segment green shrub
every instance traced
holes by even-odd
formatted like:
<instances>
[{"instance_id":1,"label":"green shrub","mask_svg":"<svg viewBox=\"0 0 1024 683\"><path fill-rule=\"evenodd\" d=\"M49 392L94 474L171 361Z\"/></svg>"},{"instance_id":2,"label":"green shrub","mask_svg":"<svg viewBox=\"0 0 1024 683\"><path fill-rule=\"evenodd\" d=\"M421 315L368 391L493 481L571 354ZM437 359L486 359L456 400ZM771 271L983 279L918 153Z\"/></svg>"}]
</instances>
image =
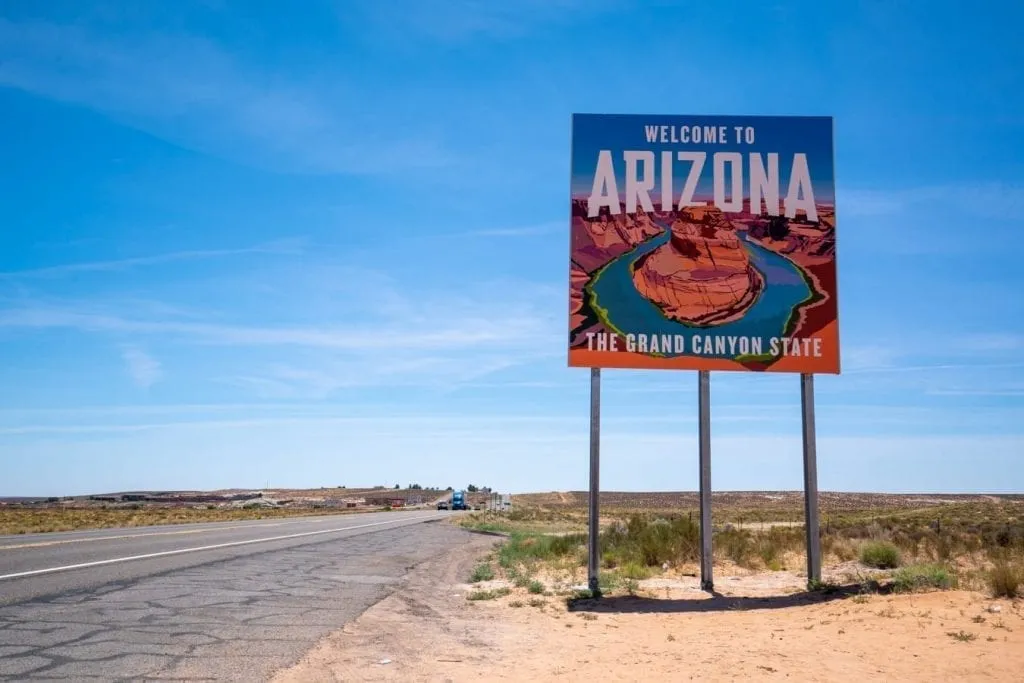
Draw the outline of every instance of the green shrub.
<instances>
[{"instance_id":1,"label":"green shrub","mask_svg":"<svg viewBox=\"0 0 1024 683\"><path fill-rule=\"evenodd\" d=\"M471 583L475 583L483 581L489 581L494 579L494 572L492 568L489 564L481 564L476 566L471 575L470 580Z\"/></svg>"},{"instance_id":2,"label":"green shrub","mask_svg":"<svg viewBox=\"0 0 1024 683\"><path fill-rule=\"evenodd\" d=\"M541 594L545 591L545 587L543 583L538 580L531 580L527 586L529 593L534 594Z\"/></svg>"},{"instance_id":3,"label":"green shrub","mask_svg":"<svg viewBox=\"0 0 1024 683\"><path fill-rule=\"evenodd\" d=\"M893 576L893 589L897 592L913 592L931 589L950 589L955 583L955 576L944 566L937 564L922 564L909 566L899 569Z\"/></svg>"},{"instance_id":4,"label":"green shrub","mask_svg":"<svg viewBox=\"0 0 1024 683\"><path fill-rule=\"evenodd\" d=\"M868 566L880 569L887 569L899 567L901 561L900 553L897 547L890 542L886 541L872 541L867 543L861 548L860 557L861 562Z\"/></svg>"}]
</instances>

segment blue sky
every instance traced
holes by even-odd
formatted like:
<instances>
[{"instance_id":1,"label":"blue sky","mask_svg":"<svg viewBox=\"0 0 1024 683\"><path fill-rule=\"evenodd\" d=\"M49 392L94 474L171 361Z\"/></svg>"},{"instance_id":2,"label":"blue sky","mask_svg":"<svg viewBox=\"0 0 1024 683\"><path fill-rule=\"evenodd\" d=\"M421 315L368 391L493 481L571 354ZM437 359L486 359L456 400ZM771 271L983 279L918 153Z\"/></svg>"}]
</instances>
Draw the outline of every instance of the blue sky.
<instances>
[{"instance_id":1,"label":"blue sky","mask_svg":"<svg viewBox=\"0 0 1024 683\"><path fill-rule=\"evenodd\" d=\"M566 368L569 128L571 112L828 115L834 118L843 375L817 379L820 487L827 490L926 491L1021 491L1024 487L1024 285L1018 246L1024 223L1024 48L1016 32L1024 18L1019 2L981 13L968 3L629 3L612 0L395 2L308 2L283 17L281 3L208 1L164 3L6 2L0 10L0 408L0 495L72 494L124 489L403 484L486 485L508 491L586 488L588 371ZM601 485L607 490L675 490L696 488L696 373L605 372ZM798 377L713 374L713 485L717 490L801 487Z\"/></svg>"}]
</instances>

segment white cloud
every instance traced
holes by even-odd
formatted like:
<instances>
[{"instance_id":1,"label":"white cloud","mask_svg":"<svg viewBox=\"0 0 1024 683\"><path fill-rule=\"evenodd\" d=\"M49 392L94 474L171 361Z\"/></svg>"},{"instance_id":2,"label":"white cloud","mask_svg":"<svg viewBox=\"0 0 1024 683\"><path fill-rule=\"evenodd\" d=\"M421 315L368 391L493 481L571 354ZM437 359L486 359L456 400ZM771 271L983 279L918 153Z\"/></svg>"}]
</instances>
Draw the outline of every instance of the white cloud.
<instances>
[{"instance_id":1,"label":"white cloud","mask_svg":"<svg viewBox=\"0 0 1024 683\"><path fill-rule=\"evenodd\" d=\"M143 350L133 347L122 348L122 357L125 363L129 375L135 384L143 388L148 388L162 379L163 375L161 363Z\"/></svg>"}]
</instances>

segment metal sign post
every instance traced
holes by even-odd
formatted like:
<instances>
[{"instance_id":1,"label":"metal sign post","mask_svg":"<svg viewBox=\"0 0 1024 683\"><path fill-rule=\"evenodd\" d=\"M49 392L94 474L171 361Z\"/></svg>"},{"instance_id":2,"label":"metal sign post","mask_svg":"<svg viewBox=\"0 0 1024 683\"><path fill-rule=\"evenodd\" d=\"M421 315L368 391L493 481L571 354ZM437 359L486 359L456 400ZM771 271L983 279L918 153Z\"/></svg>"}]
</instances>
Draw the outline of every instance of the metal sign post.
<instances>
[{"instance_id":1,"label":"metal sign post","mask_svg":"<svg viewBox=\"0 0 1024 683\"><path fill-rule=\"evenodd\" d=\"M707 591L713 591L712 523L711 516L711 481L710 456L710 371L700 370L698 374L699 442L699 466L701 562L701 589Z\"/></svg>"},{"instance_id":2,"label":"metal sign post","mask_svg":"<svg viewBox=\"0 0 1024 683\"><path fill-rule=\"evenodd\" d=\"M588 580L588 587L594 596L598 596L600 592L599 585L599 467L600 445L600 368L594 367L591 371L590 424L590 470L589 493Z\"/></svg>"},{"instance_id":3,"label":"metal sign post","mask_svg":"<svg viewBox=\"0 0 1024 683\"><path fill-rule=\"evenodd\" d=\"M818 489L816 459L816 439L813 374L801 374L801 385L802 429L805 503L805 518L807 557L807 575L809 587L821 581L821 552L820 547Z\"/></svg>"}]
</instances>

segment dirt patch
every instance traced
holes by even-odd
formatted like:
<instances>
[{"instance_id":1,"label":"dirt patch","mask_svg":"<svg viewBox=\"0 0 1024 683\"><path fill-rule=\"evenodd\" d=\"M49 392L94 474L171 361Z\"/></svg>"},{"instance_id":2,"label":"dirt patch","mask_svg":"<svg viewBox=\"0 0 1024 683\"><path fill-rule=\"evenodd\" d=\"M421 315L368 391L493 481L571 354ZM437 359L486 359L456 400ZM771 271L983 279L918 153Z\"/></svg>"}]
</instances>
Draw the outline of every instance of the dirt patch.
<instances>
[{"instance_id":1,"label":"dirt patch","mask_svg":"<svg viewBox=\"0 0 1024 683\"><path fill-rule=\"evenodd\" d=\"M457 551L413 569L405 586L338 633L329 636L294 667L279 674L274 681L456 681L469 679L507 681L601 681L719 679L834 681L886 678L921 681L948 680L1016 681L1024 667L1024 603L989 599L976 592L956 591L903 595L808 594L800 590L801 577L781 571L718 581L716 597L700 592L689 578L649 580L639 595L573 603L571 610L562 597L529 594L522 588L492 600L466 600L479 586L464 583L479 557L499 539L476 535Z\"/></svg>"}]
</instances>

